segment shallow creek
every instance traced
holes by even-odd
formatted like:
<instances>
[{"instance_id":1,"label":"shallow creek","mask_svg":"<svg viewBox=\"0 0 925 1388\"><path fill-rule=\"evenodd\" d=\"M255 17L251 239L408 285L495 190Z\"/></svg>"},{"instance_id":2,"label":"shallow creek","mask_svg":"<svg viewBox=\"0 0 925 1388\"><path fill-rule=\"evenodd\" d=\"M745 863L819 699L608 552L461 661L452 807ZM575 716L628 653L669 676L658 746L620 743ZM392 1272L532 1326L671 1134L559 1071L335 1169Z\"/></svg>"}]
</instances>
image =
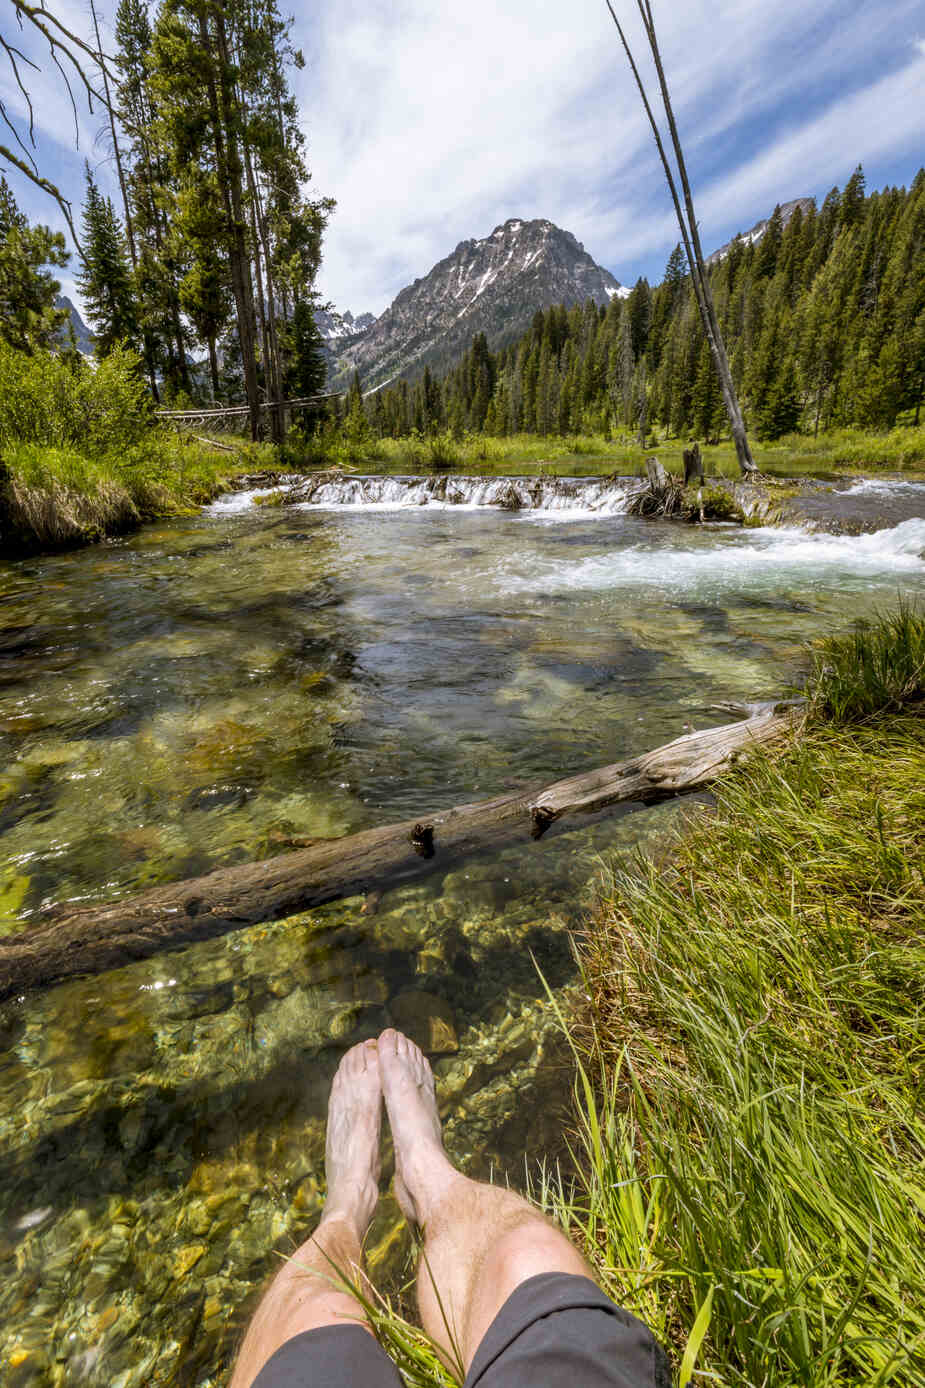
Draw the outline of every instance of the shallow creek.
<instances>
[{"instance_id":1,"label":"shallow creek","mask_svg":"<svg viewBox=\"0 0 925 1388\"><path fill-rule=\"evenodd\" d=\"M510 514L487 505L417 505L381 491L294 509L256 508L248 495L228 497L199 516L76 554L0 566L0 932L19 928L43 906L121 894L284 849L296 839L333 836L611 762L713 721L712 701L782 695L804 669L803 643L894 601L898 590L925 596L925 485L892 490L889 526L856 538L728 527L680 528L628 519L615 495ZM680 810L669 806L587 822L527 850L506 850L385 895L374 914L357 898L18 1001L0 1012L0 1377L3 1384L223 1384L237 1333L264 1278L309 1231L321 1206L324 1103L343 1049L394 1021L430 1043L451 1153L472 1173L523 1181L525 1166L556 1150L568 1104L567 1072L536 964L554 989L575 981L568 931L581 927L607 861L657 844ZM399 1281L408 1250L394 1204L386 1199L371 1235L371 1263Z\"/></svg>"}]
</instances>

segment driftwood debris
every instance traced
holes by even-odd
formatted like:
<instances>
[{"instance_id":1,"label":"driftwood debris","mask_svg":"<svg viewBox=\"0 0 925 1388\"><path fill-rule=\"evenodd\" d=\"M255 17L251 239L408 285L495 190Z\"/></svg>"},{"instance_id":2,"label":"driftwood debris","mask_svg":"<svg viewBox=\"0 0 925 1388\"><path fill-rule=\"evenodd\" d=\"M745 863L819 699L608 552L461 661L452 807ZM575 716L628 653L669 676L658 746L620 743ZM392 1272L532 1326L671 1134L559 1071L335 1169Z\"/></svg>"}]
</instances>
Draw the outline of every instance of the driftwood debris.
<instances>
[{"instance_id":1,"label":"driftwood debris","mask_svg":"<svg viewBox=\"0 0 925 1388\"><path fill-rule=\"evenodd\" d=\"M52 913L27 930L0 942L0 1001L77 975L100 972L260 922L279 919L335 899L363 893L379 893L397 883L447 869L455 860L499 845L540 838L555 820L629 802L652 803L700 788L709 783L743 753L784 736L791 726L791 712L780 705L761 705L744 720L684 736L633 759L568 778L546 787L520 791L307 846L266 860L219 869L203 877L159 887L132 898Z\"/></svg>"}]
</instances>

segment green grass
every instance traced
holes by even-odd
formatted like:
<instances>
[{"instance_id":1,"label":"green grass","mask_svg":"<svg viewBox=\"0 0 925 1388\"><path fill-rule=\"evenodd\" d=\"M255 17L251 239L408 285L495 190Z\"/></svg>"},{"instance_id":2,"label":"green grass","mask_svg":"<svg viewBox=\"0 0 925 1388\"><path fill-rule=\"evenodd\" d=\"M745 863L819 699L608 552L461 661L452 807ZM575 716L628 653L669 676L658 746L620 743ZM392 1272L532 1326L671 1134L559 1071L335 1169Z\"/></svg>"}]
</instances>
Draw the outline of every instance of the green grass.
<instances>
[{"instance_id":1,"label":"green grass","mask_svg":"<svg viewBox=\"0 0 925 1388\"><path fill-rule=\"evenodd\" d=\"M234 474L274 465L276 452L268 445L236 444L233 452L201 441L186 440L157 427L137 356L119 348L94 365L44 352L27 355L0 342L0 554L5 556L82 544L125 531L145 520L190 511L222 492Z\"/></svg>"},{"instance_id":2,"label":"green grass","mask_svg":"<svg viewBox=\"0 0 925 1388\"><path fill-rule=\"evenodd\" d=\"M672 473L683 475L683 453L688 441L659 439L643 450L635 440L586 435L541 437L524 434L502 438L467 433L459 440L446 433L431 438L422 436L394 439L314 442L291 450L294 465L305 467L367 467L377 471L426 471L441 465L480 473L533 472L566 475L572 473L603 475L614 472L634 474L643 471L644 459L654 453ZM884 433L842 429L817 437L790 435L772 444L750 443L759 468L768 475L785 477L858 471L925 471L925 426L907 426ZM731 441L701 447L708 475L736 478L740 471Z\"/></svg>"},{"instance_id":3,"label":"green grass","mask_svg":"<svg viewBox=\"0 0 925 1388\"><path fill-rule=\"evenodd\" d=\"M153 428L143 438L118 454L111 451L91 456L72 446L56 447L38 443L8 443L3 449L0 467L0 555L7 556L85 544L133 529L144 521L191 512L226 489L234 475L272 464L272 452L267 445L240 444L233 455Z\"/></svg>"},{"instance_id":4,"label":"green grass","mask_svg":"<svg viewBox=\"0 0 925 1388\"><path fill-rule=\"evenodd\" d=\"M560 1018L573 1046L576 1079L572 1159L566 1170L540 1166L532 1194L584 1251L606 1291L648 1323L672 1354L678 1385L715 1383L740 1388L828 1388L925 1384L925 1121L922 1068L925 1051L925 695L921 662L925 617L904 606L896 615L817 648L807 718L789 747L738 766L716 790L716 809L699 814L654 863L641 860L613 871L579 949L583 983ZM388 1307L379 1306L375 1324L383 1344L398 1351L408 1388L447 1383L425 1340Z\"/></svg>"},{"instance_id":5,"label":"green grass","mask_svg":"<svg viewBox=\"0 0 925 1388\"><path fill-rule=\"evenodd\" d=\"M547 1206L585 1245L606 1288L653 1326L681 1357L702 1337L696 1364L707 1380L744 1386L925 1383L925 1203L922 1063L925 1049L925 720L922 715L924 619L908 610L817 652L817 672L828 669L802 735L782 757L764 756L730 776L717 791L718 807L670 846L661 862L616 872L581 948L585 994L592 1001L582 1026L571 1025L579 1074L575 1176L547 1175L542 1191ZM849 698L852 671L859 694Z\"/></svg>"},{"instance_id":6,"label":"green grass","mask_svg":"<svg viewBox=\"0 0 925 1388\"><path fill-rule=\"evenodd\" d=\"M901 599L894 613L884 615L875 623L861 623L850 636L824 640L816 646L811 682L811 711L814 717L840 723L847 723L902 709L925 699L925 619L912 605Z\"/></svg>"}]
</instances>

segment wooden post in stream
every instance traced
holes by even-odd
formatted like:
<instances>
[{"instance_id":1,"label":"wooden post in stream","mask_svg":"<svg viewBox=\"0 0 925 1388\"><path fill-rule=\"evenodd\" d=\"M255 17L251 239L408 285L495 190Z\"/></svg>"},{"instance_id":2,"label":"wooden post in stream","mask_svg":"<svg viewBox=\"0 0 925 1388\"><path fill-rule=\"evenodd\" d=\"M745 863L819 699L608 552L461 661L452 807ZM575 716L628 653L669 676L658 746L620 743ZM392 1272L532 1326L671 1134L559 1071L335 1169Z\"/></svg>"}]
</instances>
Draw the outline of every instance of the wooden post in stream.
<instances>
[{"instance_id":1,"label":"wooden post in stream","mask_svg":"<svg viewBox=\"0 0 925 1388\"><path fill-rule=\"evenodd\" d=\"M80 974L97 973L268 920L278 919L335 899L375 891L449 867L457 859L511 843L540 839L555 820L630 802L648 804L701 788L727 769L739 756L786 736L792 725L792 712L782 705L757 705L744 710L750 715L741 721L684 736L633 759L562 780L554 784L448 809L337 839L315 841L306 847L260 862L219 869L203 877L158 887L135 897L51 914L28 930L0 941L0 1001Z\"/></svg>"}]
</instances>

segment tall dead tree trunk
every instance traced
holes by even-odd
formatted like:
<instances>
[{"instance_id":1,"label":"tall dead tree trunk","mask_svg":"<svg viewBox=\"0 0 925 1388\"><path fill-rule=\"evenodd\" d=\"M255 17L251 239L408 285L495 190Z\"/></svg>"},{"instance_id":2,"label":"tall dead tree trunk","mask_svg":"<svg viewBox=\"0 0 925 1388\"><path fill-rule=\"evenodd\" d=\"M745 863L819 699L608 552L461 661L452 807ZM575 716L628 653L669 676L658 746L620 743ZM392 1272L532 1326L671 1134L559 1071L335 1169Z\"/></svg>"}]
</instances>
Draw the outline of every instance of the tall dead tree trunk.
<instances>
[{"instance_id":1,"label":"tall dead tree trunk","mask_svg":"<svg viewBox=\"0 0 925 1388\"><path fill-rule=\"evenodd\" d=\"M701 245L690 185L657 39L649 0L636 0L655 64L684 197L685 210L682 209L675 179L647 93L624 32L610 0L605 1L623 45L650 123L671 194L688 262L699 311L721 389L741 472L745 477L758 473L752 457L742 414L716 312Z\"/></svg>"}]
</instances>

